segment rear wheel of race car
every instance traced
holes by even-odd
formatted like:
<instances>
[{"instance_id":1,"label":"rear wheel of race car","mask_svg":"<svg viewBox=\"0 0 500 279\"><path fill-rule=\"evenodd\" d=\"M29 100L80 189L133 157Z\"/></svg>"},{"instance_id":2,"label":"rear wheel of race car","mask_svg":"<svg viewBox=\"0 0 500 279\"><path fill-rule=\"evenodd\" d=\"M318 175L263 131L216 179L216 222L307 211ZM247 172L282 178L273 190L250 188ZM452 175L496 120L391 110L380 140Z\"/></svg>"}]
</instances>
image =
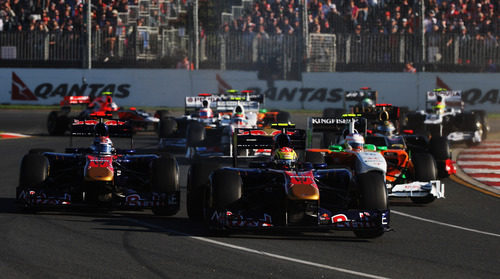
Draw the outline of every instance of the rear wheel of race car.
<instances>
[{"instance_id":1,"label":"rear wheel of race car","mask_svg":"<svg viewBox=\"0 0 500 279\"><path fill-rule=\"evenodd\" d=\"M42 154L46 152L54 152L54 150L53 149L45 148L32 148L34 149L30 149L28 153L31 154Z\"/></svg>"},{"instance_id":2,"label":"rear wheel of race car","mask_svg":"<svg viewBox=\"0 0 500 279\"><path fill-rule=\"evenodd\" d=\"M220 168L220 164L213 162L196 162L191 165L188 172L186 201L187 211L188 216L191 220L200 221L203 219L204 201L204 196L206 187L209 183L209 176L211 172L215 170Z\"/></svg>"},{"instance_id":3,"label":"rear wheel of race car","mask_svg":"<svg viewBox=\"0 0 500 279\"><path fill-rule=\"evenodd\" d=\"M388 199L387 192L384 180L384 176L382 173L373 171L368 173L360 174L358 177L359 205L359 210L388 210ZM384 228L382 227L372 229L354 230L355 235L360 238L375 238L381 236L384 232Z\"/></svg>"},{"instance_id":4,"label":"rear wheel of race car","mask_svg":"<svg viewBox=\"0 0 500 279\"><path fill-rule=\"evenodd\" d=\"M490 130L490 128L488 118L486 111L482 110L474 110L473 113L479 115L480 120L482 125L482 139L483 141L487 139L488 134Z\"/></svg>"},{"instance_id":5,"label":"rear wheel of race car","mask_svg":"<svg viewBox=\"0 0 500 279\"><path fill-rule=\"evenodd\" d=\"M169 114L169 111L167 110L157 110L155 114L156 117L160 119L167 118Z\"/></svg>"},{"instance_id":6,"label":"rear wheel of race car","mask_svg":"<svg viewBox=\"0 0 500 279\"><path fill-rule=\"evenodd\" d=\"M325 163L325 159L323 154L319 152L306 151L305 158L304 162L309 162L313 164L321 164Z\"/></svg>"},{"instance_id":7,"label":"rear wheel of race car","mask_svg":"<svg viewBox=\"0 0 500 279\"><path fill-rule=\"evenodd\" d=\"M175 119L171 118L160 118L160 120L158 130L159 138L167 138L172 137L177 128L177 123Z\"/></svg>"},{"instance_id":8,"label":"rear wheel of race car","mask_svg":"<svg viewBox=\"0 0 500 279\"><path fill-rule=\"evenodd\" d=\"M289 112L285 111L279 111L276 119L278 123L291 123L291 116Z\"/></svg>"},{"instance_id":9,"label":"rear wheel of race car","mask_svg":"<svg viewBox=\"0 0 500 279\"><path fill-rule=\"evenodd\" d=\"M49 172L49 163L46 157L42 155L31 153L33 154L28 154L23 157L21 164L19 180L19 185L16 192L17 192L17 197L21 191L28 188L35 188L47 179Z\"/></svg>"},{"instance_id":10,"label":"rear wheel of race car","mask_svg":"<svg viewBox=\"0 0 500 279\"><path fill-rule=\"evenodd\" d=\"M433 155L436 161L443 161L447 159L451 158L451 155L449 143L447 138L443 137L432 137L429 143L430 149L431 154Z\"/></svg>"},{"instance_id":11,"label":"rear wheel of race car","mask_svg":"<svg viewBox=\"0 0 500 279\"><path fill-rule=\"evenodd\" d=\"M432 180L436 180L437 175L437 171L436 164L434 158L430 154L426 153L415 153L412 157L412 161L414 165L415 177L415 181L427 182ZM422 197L411 197L410 199L415 203L424 204L429 203L435 200L435 196L429 194L428 196Z\"/></svg>"},{"instance_id":12,"label":"rear wheel of race car","mask_svg":"<svg viewBox=\"0 0 500 279\"><path fill-rule=\"evenodd\" d=\"M206 131L204 126L200 123L196 122L193 122L188 125L186 134L187 142L187 146L189 147L193 147L198 146L202 144L206 137Z\"/></svg>"},{"instance_id":13,"label":"rear wheel of race car","mask_svg":"<svg viewBox=\"0 0 500 279\"><path fill-rule=\"evenodd\" d=\"M66 116L64 115L59 115L61 114L57 111L52 111L51 113L50 111L47 121L47 127L49 135L62 135L66 131L68 124L68 120Z\"/></svg>"},{"instance_id":14,"label":"rear wheel of race car","mask_svg":"<svg viewBox=\"0 0 500 279\"><path fill-rule=\"evenodd\" d=\"M177 206L173 206L167 205L164 207L154 207L152 210L155 215L164 216L169 216L173 215L177 213L179 209L180 188L179 183L179 171L177 162L174 156L165 154L165 155L158 158L153 161L152 170L152 191L160 194L164 193L169 195L176 194L178 203Z\"/></svg>"},{"instance_id":15,"label":"rear wheel of race car","mask_svg":"<svg viewBox=\"0 0 500 279\"><path fill-rule=\"evenodd\" d=\"M467 113L465 119L465 130L469 131L478 132L479 132L480 136L480 137L479 141L475 141L471 140L466 141L466 145L469 146L476 146L480 144L483 138L483 126L481 118L479 114L477 113L473 113L471 114Z\"/></svg>"},{"instance_id":16,"label":"rear wheel of race car","mask_svg":"<svg viewBox=\"0 0 500 279\"><path fill-rule=\"evenodd\" d=\"M417 133L421 133L424 132L425 128L424 122L425 118L425 116L420 114L412 113L407 113L405 119L403 122L406 122L406 127L403 128L408 129L410 129L416 131Z\"/></svg>"}]
</instances>

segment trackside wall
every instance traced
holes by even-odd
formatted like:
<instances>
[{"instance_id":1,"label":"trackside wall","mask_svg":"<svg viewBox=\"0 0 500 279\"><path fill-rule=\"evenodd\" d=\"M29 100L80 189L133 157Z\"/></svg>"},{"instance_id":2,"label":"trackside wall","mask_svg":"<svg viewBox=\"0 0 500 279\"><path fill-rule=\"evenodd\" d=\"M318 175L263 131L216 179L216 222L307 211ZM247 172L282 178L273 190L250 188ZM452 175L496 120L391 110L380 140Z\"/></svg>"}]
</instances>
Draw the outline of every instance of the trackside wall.
<instances>
[{"instance_id":1,"label":"trackside wall","mask_svg":"<svg viewBox=\"0 0 500 279\"><path fill-rule=\"evenodd\" d=\"M214 93L231 88L243 90L250 89L266 94L266 108L319 110L328 107L343 107L341 92L367 86L379 91L379 103L389 103L414 109L425 107L425 92L437 87L445 87L456 90L463 90L467 109L482 109L492 112L500 112L500 73L457 74L451 73L304 73L301 81L265 81L257 79L257 72L239 71L219 71L211 70L189 71L169 69L94 69L90 70L70 69L0 69L0 104L57 104L65 95L95 95L105 91L113 91L118 104L124 106L155 106L184 107L184 96L195 95L202 92Z\"/></svg>"}]
</instances>

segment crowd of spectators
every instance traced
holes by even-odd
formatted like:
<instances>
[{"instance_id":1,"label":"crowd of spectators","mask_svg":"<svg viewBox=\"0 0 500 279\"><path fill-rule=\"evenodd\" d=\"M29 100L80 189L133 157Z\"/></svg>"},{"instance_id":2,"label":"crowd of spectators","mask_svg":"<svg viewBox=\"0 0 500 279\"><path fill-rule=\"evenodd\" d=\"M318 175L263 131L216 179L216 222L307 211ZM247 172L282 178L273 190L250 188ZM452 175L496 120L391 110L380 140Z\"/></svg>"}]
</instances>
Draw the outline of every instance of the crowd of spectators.
<instances>
[{"instance_id":1,"label":"crowd of spectators","mask_svg":"<svg viewBox=\"0 0 500 279\"><path fill-rule=\"evenodd\" d=\"M86 8L85 1L79 0L35 0L31 1L13 0L0 0L0 31L12 32L19 31L39 31L43 32L56 31L81 31L85 26L85 22ZM128 12L128 5L139 1L119 0L92 0L92 10L93 28L106 30L110 28L116 28L118 20L118 12Z\"/></svg>"},{"instance_id":2,"label":"crowd of spectators","mask_svg":"<svg viewBox=\"0 0 500 279\"><path fill-rule=\"evenodd\" d=\"M419 1L415 0L307 0L307 24L309 33L355 33L358 29L361 33L404 34L416 34L420 28L419 7ZM465 32L471 35L480 34L488 34L499 35L500 27L499 1L489 0L425 0L425 10L424 27L426 33L453 33L460 34ZM223 26L223 30L230 31L273 34L295 34L301 30L301 1L289 0L256 0L251 10L247 10L244 15Z\"/></svg>"}]
</instances>

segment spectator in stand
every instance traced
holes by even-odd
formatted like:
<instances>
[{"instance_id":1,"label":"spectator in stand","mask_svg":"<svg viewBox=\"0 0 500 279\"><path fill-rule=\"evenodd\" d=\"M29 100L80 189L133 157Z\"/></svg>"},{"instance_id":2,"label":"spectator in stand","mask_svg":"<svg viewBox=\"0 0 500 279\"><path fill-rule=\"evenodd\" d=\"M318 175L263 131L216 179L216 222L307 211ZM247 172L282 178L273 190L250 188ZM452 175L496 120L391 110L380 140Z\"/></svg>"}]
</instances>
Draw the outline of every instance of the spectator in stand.
<instances>
[{"instance_id":1,"label":"spectator in stand","mask_svg":"<svg viewBox=\"0 0 500 279\"><path fill-rule=\"evenodd\" d=\"M176 68L179 69L194 70L194 64L190 62L187 55L184 55L182 59L177 64Z\"/></svg>"},{"instance_id":2,"label":"spectator in stand","mask_svg":"<svg viewBox=\"0 0 500 279\"><path fill-rule=\"evenodd\" d=\"M416 68L414 67L412 62L407 62L405 65L404 70L402 71L409 73L416 73Z\"/></svg>"}]
</instances>

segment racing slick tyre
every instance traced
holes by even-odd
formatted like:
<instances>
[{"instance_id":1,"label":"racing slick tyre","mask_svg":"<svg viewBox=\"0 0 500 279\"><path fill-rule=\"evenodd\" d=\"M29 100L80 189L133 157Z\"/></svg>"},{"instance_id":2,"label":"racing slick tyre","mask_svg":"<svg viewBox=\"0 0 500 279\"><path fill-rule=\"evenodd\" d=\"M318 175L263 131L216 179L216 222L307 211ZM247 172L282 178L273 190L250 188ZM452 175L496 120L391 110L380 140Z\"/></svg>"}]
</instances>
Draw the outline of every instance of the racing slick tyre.
<instances>
[{"instance_id":1,"label":"racing slick tyre","mask_svg":"<svg viewBox=\"0 0 500 279\"><path fill-rule=\"evenodd\" d=\"M291 123L291 116L289 112L285 111L279 111L277 115L276 119L278 123Z\"/></svg>"},{"instance_id":2,"label":"racing slick tyre","mask_svg":"<svg viewBox=\"0 0 500 279\"><path fill-rule=\"evenodd\" d=\"M412 161L414 165L415 177L415 181L427 181L436 180L437 176L437 171L436 164L434 158L430 154L426 153L415 153L412 157ZM429 203L435 200L435 196L429 194L428 196L422 197L410 197L412 202L420 204L424 204Z\"/></svg>"},{"instance_id":3,"label":"racing slick tyre","mask_svg":"<svg viewBox=\"0 0 500 279\"><path fill-rule=\"evenodd\" d=\"M304 162L309 162L313 164L321 164L325 163L325 159L322 153L318 152L306 151L305 158Z\"/></svg>"},{"instance_id":4,"label":"racing slick tyre","mask_svg":"<svg viewBox=\"0 0 500 279\"><path fill-rule=\"evenodd\" d=\"M158 129L159 138L167 138L172 137L172 136L175 132L177 129L177 123L175 119L171 118L160 118Z\"/></svg>"},{"instance_id":5,"label":"racing slick tyre","mask_svg":"<svg viewBox=\"0 0 500 279\"><path fill-rule=\"evenodd\" d=\"M451 158L451 153L449 143L446 137L432 137L429 143L430 151L432 155L433 155L436 161L443 161L448 159Z\"/></svg>"},{"instance_id":6,"label":"racing slick tyre","mask_svg":"<svg viewBox=\"0 0 500 279\"><path fill-rule=\"evenodd\" d=\"M21 164L19 180L19 185L16 190L16 197L19 197L20 192L25 189L32 187L35 188L47 179L49 172L49 164L48 160L45 156L38 154L28 154L23 157Z\"/></svg>"},{"instance_id":7,"label":"racing slick tyre","mask_svg":"<svg viewBox=\"0 0 500 279\"><path fill-rule=\"evenodd\" d=\"M161 120L161 119L166 118L168 117L169 113L169 111L167 110L157 110L155 114L155 116Z\"/></svg>"},{"instance_id":8,"label":"racing slick tyre","mask_svg":"<svg viewBox=\"0 0 500 279\"><path fill-rule=\"evenodd\" d=\"M209 176L211 172L215 170L220 168L220 164L215 162L201 162L199 161L192 164L188 171L187 185L186 204L188 217L192 220L197 221L203 221L204 205L205 189L209 182Z\"/></svg>"},{"instance_id":9,"label":"racing slick tyre","mask_svg":"<svg viewBox=\"0 0 500 279\"><path fill-rule=\"evenodd\" d=\"M478 114L480 118L482 126L482 139L483 141L487 139L487 136L490 130L490 128L487 113L483 110L473 110L474 114Z\"/></svg>"},{"instance_id":10,"label":"racing slick tyre","mask_svg":"<svg viewBox=\"0 0 500 279\"><path fill-rule=\"evenodd\" d=\"M476 132L477 131L481 135L481 139L479 141L467 140L466 143L467 146L476 146L480 144L483 138L483 126L482 121L480 115L476 113L471 113L473 114L467 114L464 119L465 123L465 130L470 131Z\"/></svg>"},{"instance_id":11,"label":"racing slick tyre","mask_svg":"<svg viewBox=\"0 0 500 279\"><path fill-rule=\"evenodd\" d=\"M345 113L345 109L341 108L325 108L323 111L322 116L325 117L340 117Z\"/></svg>"},{"instance_id":12,"label":"racing slick tyre","mask_svg":"<svg viewBox=\"0 0 500 279\"><path fill-rule=\"evenodd\" d=\"M383 174L379 172L372 171L358 175L359 206L359 209L364 210L388 210L388 197ZM378 227L378 228L358 230L354 230L354 234L359 238L375 238L381 236L384 232L384 227Z\"/></svg>"},{"instance_id":13,"label":"racing slick tyre","mask_svg":"<svg viewBox=\"0 0 500 279\"><path fill-rule=\"evenodd\" d=\"M66 130L68 126L68 119L66 115L62 115L57 111L52 111L51 113L50 111L47 121L47 127L49 135L53 136L54 135L63 135Z\"/></svg>"},{"instance_id":14,"label":"racing slick tyre","mask_svg":"<svg viewBox=\"0 0 500 279\"><path fill-rule=\"evenodd\" d=\"M54 152L54 150L53 149L45 148L32 148L34 149L30 149L28 153L31 154L40 154L40 155L46 152Z\"/></svg>"},{"instance_id":15,"label":"racing slick tyre","mask_svg":"<svg viewBox=\"0 0 500 279\"><path fill-rule=\"evenodd\" d=\"M229 170L219 170L214 172L212 179L212 209L225 209L232 204L240 199L242 195L242 180L240 176L237 172Z\"/></svg>"},{"instance_id":16,"label":"racing slick tyre","mask_svg":"<svg viewBox=\"0 0 500 279\"><path fill-rule=\"evenodd\" d=\"M177 206L173 206L167 205L164 207L153 207L152 211L155 215L164 216L170 216L176 214L179 210L179 198L180 194L179 177L179 170L177 162L174 156L165 154L165 155L158 158L153 161L152 170L152 191L160 194L165 193L169 195L176 194L177 196Z\"/></svg>"},{"instance_id":17,"label":"racing slick tyre","mask_svg":"<svg viewBox=\"0 0 500 279\"><path fill-rule=\"evenodd\" d=\"M200 123L196 122L193 122L188 125L186 134L187 144L188 147L193 147L202 145L202 144L206 138L206 131L204 126Z\"/></svg>"}]
</instances>

